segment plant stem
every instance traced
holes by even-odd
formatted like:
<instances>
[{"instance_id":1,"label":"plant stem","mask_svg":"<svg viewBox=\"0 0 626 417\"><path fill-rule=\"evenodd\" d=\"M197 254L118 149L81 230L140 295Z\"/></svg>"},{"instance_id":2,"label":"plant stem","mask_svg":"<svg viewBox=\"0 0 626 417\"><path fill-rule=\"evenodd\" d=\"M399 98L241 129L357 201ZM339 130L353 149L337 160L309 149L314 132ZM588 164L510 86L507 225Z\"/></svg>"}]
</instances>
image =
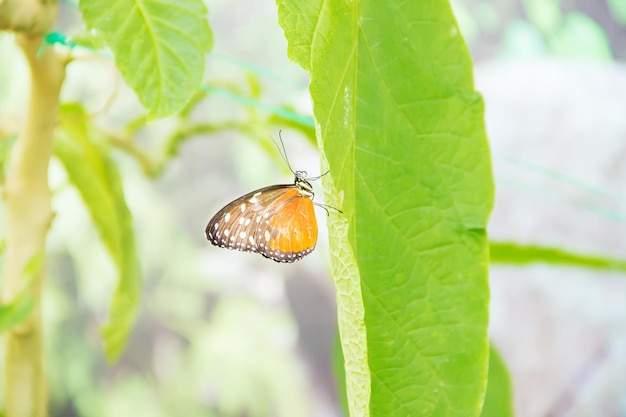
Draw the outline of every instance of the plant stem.
<instances>
[{"instance_id":1,"label":"plant stem","mask_svg":"<svg viewBox=\"0 0 626 417\"><path fill-rule=\"evenodd\" d=\"M43 37L20 34L16 38L28 61L31 77L31 89L27 114L22 131L14 147L3 195L6 212L6 250L2 297L5 302L9 302L26 289L38 306L32 315L5 335L4 397L6 417L43 417L47 415L47 393L44 367L40 299L43 274L41 263L32 276L25 276L24 268L30 261L44 252L45 239L52 217L48 179L48 164L52 153L53 135L57 120L59 94L65 75L65 61L48 46L40 51Z\"/></svg>"}]
</instances>

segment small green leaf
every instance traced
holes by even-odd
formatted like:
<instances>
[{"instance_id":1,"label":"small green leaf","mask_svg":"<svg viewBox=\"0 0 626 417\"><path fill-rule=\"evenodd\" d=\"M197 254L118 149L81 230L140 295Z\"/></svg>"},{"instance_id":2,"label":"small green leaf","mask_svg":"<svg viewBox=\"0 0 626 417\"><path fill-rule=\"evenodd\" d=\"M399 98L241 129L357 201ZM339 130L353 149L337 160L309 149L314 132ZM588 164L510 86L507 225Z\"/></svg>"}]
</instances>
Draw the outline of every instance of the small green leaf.
<instances>
[{"instance_id":1,"label":"small green leaf","mask_svg":"<svg viewBox=\"0 0 626 417\"><path fill-rule=\"evenodd\" d=\"M502 37L500 56L504 58L515 59L536 59L548 55L549 51L548 47L544 38L536 27L523 20L516 20L508 24Z\"/></svg>"},{"instance_id":2,"label":"small green leaf","mask_svg":"<svg viewBox=\"0 0 626 417\"><path fill-rule=\"evenodd\" d=\"M560 0L524 0L523 3L526 13L530 22L538 28L543 34L550 34L557 30L563 19L563 15L560 9Z\"/></svg>"},{"instance_id":3,"label":"small green leaf","mask_svg":"<svg viewBox=\"0 0 626 417\"><path fill-rule=\"evenodd\" d=\"M182 109L201 85L204 69L204 54L212 48L212 34L206 18L207 9L201 0L117 0L112 2L107 0L80 0L80 7L85 21L90 29L98 30L107 44L114 52L116 63L125 80L135 91L150 116L154 118L166 116Z\"/></svg>"},{"instance_id":4,"label":"small green leaf","mask_svg":"<svg viewBox=\"0 0 626 417\"><path fill-rule=\"evenodd\" d=\"M573 12L566 15L563 25L549 39L549 44L554 53L558 55L570 58L595 59L606 61L612 60L612 54L608 38L602 27L596 21L582 13Z\"/></svg>"},{"instance_id":5,"label":"small green leaf","mask_svg":"<svg viewBox=\"0 0 626 417\"><path fill-rule=\"evenodd\" d=\"M611 13L614 19L619 22L626 27L626 2L622 0L607 0L607 4Z\"/></svg>"},{"instance_id":6,"label":"small green leaf","mask_svg":"<svg viewBox=\"0 0 626 417\"><path fill-rule=\"evenodd\" d=\"M593 269L608 270L626 271L626 260L614 259L605 257L593 256L577 253L567 251L559 248L545 247L533 245L522 245L511 242L490 242L490 254L492 263L501 264L513 264L520 265L534 263L542 263L565 266L580 267Z\"/></svg>"},{"instance_id":7,"label":"small green leaf","mask_svg":"<svg viewBox=\"0 0 626 417\"><path fill-rule=\"evenodd\" d=\"M34 276L40 269L45 256L43 251L40 251L29 260L24 267L22 272L24 287L16 297L9 303L0 306L0 334L10 329L14 326L22 322L31 315L35 308L36 304L32 295L32 284ZM4 240L2 243L2 251L4 251Z\"/></svg>"},{"instance_id":8,"label":"small green leaf","mask_svg":"<svg viewBox=\"0 0 626 417\"><path fill-rule=\"evenodd\" d=\"M26 264L23 269L22 274L27 287L30 285L35 274L39 271L42 266L45 256L43 251L40 251L31 258Z\"/></svg>"},{"instance_id":9,"label":"small green leaf","mask_svg":"<svg viewBox=\"0 0 626 417\"><path fill-rule=\"evenodd\" d=\"M74 44L79 46L83 48L94 50L102 49L106 47L104 40L95 33L87 31L83 31L72 35L72 36L69 40Z\"/></svg>"},{"instance_id":10,"label":"small green leaf","mask_svg":"<svg viewBox=\"0 0 626 417\"><path fill-rule=\"evenodd\" d=\"M34 310L35 306L35 303L32 297L27 296L19 296L10 303L2 305L0 305L0 333L3 333L22 322L30 316Z\"/></svg>"},{"instance_id":11,"label":"small green leaf","mask_svg":"<svg viewBox=\"0 0 626 417\"><path fill-rule=\"evenodd\" d=\"M513 407L513 399L511 381L506 365L497 350L492 345L490 351L488 381L484 404L480 417L510 417L514 416Z\"/></svg>"},{"instance_id":12,"label":"small green leaf","mask_svg":"<svg viewBox=\"0 0 626 417\"><path fill-rule=\"evenodd\" d=\"M119 280L114 296L111 308L109 322L103 329L103 335L106 357L113 362L121 353L134 322L139 302L140 283L131 213L126 205L121 181L115 165L106 152L90 140L87 124L87 116L80 106L75 104L62 106L59 126L55 140L55 155L64 165L71 183L76 187L89 211L102 240L110 254L118 270Z\"/></svg>"},{"instance_id":13,"label":"small green leaf","mask_svg":"<svg viewBox=\"0 0 626 417\"><path fill-rule=\"evenodd\" d=\"M352 416L433 416L478 417L486 388L489 346L487 335L488 313L488 248L486 225L493 202L493 184L481 96L474 90L471 60L447 0L424 2L365 0L354 2L336 2L320 0L279 0L279 20L289 44L289 57L308 70L319 144L331 170L324 183L328 203L342 209L344 214L330 215L331 260L337 293L338 310L347 316L339 325L346 364L348 402ZM350 371L362 366L364 352L368 367L361 374ZM371 385L362 385L371 376ZM356 350L366 338L366 346Z\"/></svg>"}]
</instances>

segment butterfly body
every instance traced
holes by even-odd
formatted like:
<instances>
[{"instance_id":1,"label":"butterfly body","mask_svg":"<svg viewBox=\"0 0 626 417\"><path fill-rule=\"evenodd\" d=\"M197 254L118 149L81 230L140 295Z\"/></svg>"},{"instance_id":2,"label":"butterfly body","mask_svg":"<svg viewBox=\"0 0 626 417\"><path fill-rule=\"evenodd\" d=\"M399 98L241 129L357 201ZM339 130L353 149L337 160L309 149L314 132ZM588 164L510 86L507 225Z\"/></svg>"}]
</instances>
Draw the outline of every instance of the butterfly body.
<instances>
[{"instance_id":1,"label":"butterfly body","mask_svg":"<svg viewBox=\"0 0 626 417\"><path fill-rule=\"evenodd\" d=\"M295 262L313 251L316 245L318 230L313 201L314 195L311 184L307 181L305 172L296 170L293 184L274 185L253 191L233 201L220 210L210 221L205 230L207 239L216 246L242 251L258 253L277 262Z\"/></svg>"}]
</instances>

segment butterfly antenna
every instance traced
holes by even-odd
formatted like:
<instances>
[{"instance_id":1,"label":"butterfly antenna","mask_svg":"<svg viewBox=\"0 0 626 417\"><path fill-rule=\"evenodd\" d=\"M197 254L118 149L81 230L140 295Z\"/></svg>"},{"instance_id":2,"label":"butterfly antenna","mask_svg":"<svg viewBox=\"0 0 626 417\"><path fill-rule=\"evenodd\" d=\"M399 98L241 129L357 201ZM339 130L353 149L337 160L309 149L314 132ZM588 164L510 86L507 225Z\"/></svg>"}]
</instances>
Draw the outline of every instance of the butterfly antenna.
<instances>
[{"instance_id":1,"label":"butterfly antenna","mask_svg":"<svg viewBox=\"0 0 626 417\"><path fill-rule=\"evenodd\" d=\"M279 137L281 146L279 147L277 143L272 139L273 144L274 143L278 150L282 158L287 165L291 172L295 175L295 171L292 168L288 159L286 151L283 140L282 139L282 130L279 130Z\"/></svg>"},{"instance_id":2,"label":"butterfly antenna","mask_svg":"<svg viewBox=\"0 0 626 417\"><path fill-rule=\"evenodd\" d=\"M307 180L312 181L313 181L317 180L321 178L329 173L329 171L327 171L322 174L318 176L314 177L307 178Z\"/></svg>"}]
</instances>

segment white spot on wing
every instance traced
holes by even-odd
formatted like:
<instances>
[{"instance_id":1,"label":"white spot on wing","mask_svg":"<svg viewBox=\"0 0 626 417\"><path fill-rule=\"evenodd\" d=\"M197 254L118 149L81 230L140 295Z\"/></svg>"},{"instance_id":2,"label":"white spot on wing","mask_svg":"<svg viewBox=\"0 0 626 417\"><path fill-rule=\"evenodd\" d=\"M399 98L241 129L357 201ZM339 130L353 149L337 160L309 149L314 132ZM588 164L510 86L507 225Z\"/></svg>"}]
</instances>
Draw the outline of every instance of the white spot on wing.
<instances>
[{"instance_id":1,"label":"white spot on wing","mask_svg":"<svg viewBox=\"0 0 626 417\"><path fill-rule=\"evenodd\" d=\"M242 213L243 212L244 212L246 208L246 204L244 203L242 203L240 207Z\"/></svg>"},{"instance_id":2,"label":"white spot on wing","mask_svg":"<svg viewBox=\"0 0 626 417\"><path fill-rule=\"evenodd\" d=\"M254 204L258 202L258 198L257 197L263 192L256 192L249 200L249 202Z\"/></svg>"},{"instance_id":3,"label":"white spot on wing","mask_svg":"<svg viewBox=\"0 0 626 417\"><path fill-rule=\"evenodd\" d=\"M226 222L228 222L231 216L230 212L226 214L224 219L225 219Z\"/></svg>"}]
</instances>

